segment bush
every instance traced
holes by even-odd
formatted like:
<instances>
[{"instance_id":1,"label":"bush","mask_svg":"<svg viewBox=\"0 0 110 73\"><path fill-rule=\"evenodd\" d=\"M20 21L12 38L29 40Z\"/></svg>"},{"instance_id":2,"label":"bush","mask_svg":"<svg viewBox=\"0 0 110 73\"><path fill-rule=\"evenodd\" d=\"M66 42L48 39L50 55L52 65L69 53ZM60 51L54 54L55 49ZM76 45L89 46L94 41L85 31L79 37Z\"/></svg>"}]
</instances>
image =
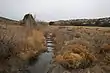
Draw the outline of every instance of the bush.
<instances>
[{"instance_id":1,"label":"bush","mask_svg":"<svg viewBox=\"0 0 110 73\"><path fill-rule=\"evenodd\" d=\"M103 44L101 47L100 53L105 53L110 52L110 44Z\"/></svg>"},{"instance_id":2,"label":"bush","mask_svg":"<svg viewBox=\"0 0 110 73\"><path fill-rule=\"evenodd\" d=\"M0 34L0 60L3 59L8 59L6 58L10 57L13 53L14 55L13 50L14 49L16 45L15 46L15 42L13 42L14 40L13 41L14 35L12 35L12 36L8 38L6 34L4 33L5 34Z\"/></svg>"},{"instance_id":3,"label":"bush","mask_svg":"<svg viewBox=\"0 0 110 73\"><path fill-rule=\"evenodd\" d=\"M57 63L61 64L64 68L69 69L73 69L86 68L92 66L93 62L95 62L96 59L95 56L94 56L90 53L89 52L86 47L86 46L75 44L71 45L68 45L68 50L62 51L64 52L60 55L57 55L55 59Z\"/></svg>"},{"instance_id":4,"label":"bush","mask_svg":"<svg viewBox=\"0 0 110 73\"><path fill-rule=\"evenodd\" d=\"M36 57L38 57L35 55L38 55L45 50L45 47L43 46L43 42L42 42L44 38L43 35L43 33L39 31L38 30L33 28L29 28L21 26L12 25L8 25L6 29L4 29L0 28L0 73L6 72L7 73L17 73L18 69L19 69L23 68L24 70L24 67L28 60L29 61L31 58Z\"/></svg>"}]
</instances>

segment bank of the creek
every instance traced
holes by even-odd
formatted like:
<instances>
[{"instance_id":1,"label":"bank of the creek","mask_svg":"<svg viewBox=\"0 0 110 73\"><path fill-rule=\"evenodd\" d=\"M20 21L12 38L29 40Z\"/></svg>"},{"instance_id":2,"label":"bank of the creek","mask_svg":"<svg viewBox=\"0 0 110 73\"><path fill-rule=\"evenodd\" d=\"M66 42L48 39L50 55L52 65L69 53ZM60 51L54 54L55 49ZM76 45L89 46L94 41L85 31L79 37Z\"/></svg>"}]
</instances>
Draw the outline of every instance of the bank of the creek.
<instances>
[{"instance_id":1,"label":"bank of the creek","mask_svg":"<svg viewBox=\"0 0 110 73\"><path fill-rule=\"evenodd\" d=\"M29 73L48 73L48 71L51 66L52 59L53 55L53 50L55 46L54 42L53 44L54 41L53 40L52 33L48 33L46 37L45 35L45 39L47 50L47 51L39 55L37 60L36 60L34 64L33 64L28 67Z\"/></svg>"}]
</instances>

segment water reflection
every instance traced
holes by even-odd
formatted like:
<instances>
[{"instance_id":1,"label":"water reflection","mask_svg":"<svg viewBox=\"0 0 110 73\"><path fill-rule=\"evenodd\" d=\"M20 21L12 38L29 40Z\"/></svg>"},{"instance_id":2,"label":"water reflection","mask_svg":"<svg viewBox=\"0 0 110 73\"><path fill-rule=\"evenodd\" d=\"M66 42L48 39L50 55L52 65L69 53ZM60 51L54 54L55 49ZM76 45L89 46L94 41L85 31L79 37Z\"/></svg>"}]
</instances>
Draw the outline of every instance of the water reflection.
<instances>
[{"instance_id":1,"label":"water reflection","mask_svg":"<svg viewBox=\"0 0 110 73\"><path fill-rule=\"evenodd\" d=\"M54 44L52 43L47 43L47 47L54 47Z\"/></svg>"},{"instance_id":2,"label":"water reflection","mask_svg":"<svg viewBox=\"0 0 110 73\"><path fill-rule=\"evenodd\" d=\"M53 41L49 40L48 39L47 43L53 43Z\"/></svg>"},{"instance_id":3,"label":"water reflection","mask_svg":"<svg viewBox=\"0 0 110 73\"><path fill-rule=\"evenodd\" d=\"M39 56L37 61L34 65L29 67L29 69L30 73L47 73L47 70L48 72L50 65L51 67L51 63L53 55L53 51L51 50L53 50L55 45L54 46L53 41L51 37L49 35L46 39L47 52L43 53Z\"/></svg>"},{"instance_id":4,"label":"water reflection","mask_svg":"<svg viewBox=\"0 0 110 73\"><path fill-rule=\"evenodd\" d=\"M54 48L55 47L46 47L48 48L48 52L52 52Z\"/></svg>"},{"instance_id":5,"label":"water reflection","mask_svg":"<svg viewBox=\"0 0 110 73\"><path fill-rule=\"evenodd\" d=\"M47 53L49 52L46 52L40 55L38 60L34 66L32 67L30 67L30 72L33 73L44 73L48 71L49 66L51 62L53 53L51 52Z\"/></svg>"}]
</instances>

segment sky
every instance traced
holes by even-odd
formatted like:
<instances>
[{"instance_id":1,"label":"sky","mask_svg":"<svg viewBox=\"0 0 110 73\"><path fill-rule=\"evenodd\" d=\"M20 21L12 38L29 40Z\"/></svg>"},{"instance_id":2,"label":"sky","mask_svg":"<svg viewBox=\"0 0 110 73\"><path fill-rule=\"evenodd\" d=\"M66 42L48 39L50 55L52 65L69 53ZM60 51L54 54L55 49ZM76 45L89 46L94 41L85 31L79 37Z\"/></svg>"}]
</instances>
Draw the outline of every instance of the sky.
<instances>
[{"instance_id":1,"label":"sky","mask_svg":"<svg viewBox=\"0 0 110 73\"><path fill-rule=\"evenodd\" d=\"M35 16L37 20L41 20L45 21L56 20L68 19L89 18L91 18L106 17L110 16L110 0L0 0L0 16L5 17L12 19L19 20L23 19L23 16L28 13L29 13L33 14L34 18Z\"/></svg>"}]
</instances>

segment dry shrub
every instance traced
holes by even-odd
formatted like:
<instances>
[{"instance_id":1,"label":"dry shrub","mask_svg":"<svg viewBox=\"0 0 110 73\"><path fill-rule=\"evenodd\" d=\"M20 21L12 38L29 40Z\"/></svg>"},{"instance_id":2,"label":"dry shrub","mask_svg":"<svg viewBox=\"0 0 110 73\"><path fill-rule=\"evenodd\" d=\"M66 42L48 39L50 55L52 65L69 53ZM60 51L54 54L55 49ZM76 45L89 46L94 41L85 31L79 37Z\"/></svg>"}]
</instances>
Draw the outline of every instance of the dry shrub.
<instances>
[{"instance_id":1,"label":"dry shrub","mask_svg":"<svg viewBox=\"0 0 110 73\"><path fill-rule=\"evenodd\" d=\"M63 60L63 56L62 55L58 55L55 57L55 61L59 63L61 63Z\"/></svg>"},{"instance_id":2,"label":"dry shrub","mask_svg":"<svg viewBox=\"0 0 110 73\"><path fill-rule=\"evenodd\" d=\"M75 38L81 38L81 33L77 32L76 34L75 32Z\"/></svg>"},{"instance_id":3,"label":"dry shrub","mask_svg":"<svg viewBox=\"0 0 110 73\"><path fill-rule=\"evenodd\" d=\"M0 29L1 34L0 32L1 39L3 37L4 37L3 41L5 41L5 44L9 39L9 42L12 42L10 43L8 43L7 48L8 47L10 46L8 46L9 44L13 44L11 45L14 46L12 51L14 51L12 52L16 54L16 56L17 56L24 60L26 60L35 55L40 53L40 51L45 50L45 47L43 45L44 37L42 32L37 30L38 29L32 29L24 27L14 26L8 26L8 28L6 30Z\"/></svg>"},{"instance_id":4,"label":"dry shrub","mask_svg":"<svg viewBox=\"0 0 110 73\"><path fill-rule=\"evenodd\" d=\"M100 53L103 53L110 52L110 44L103 44L101 48Z\"/></svg>"},{"instance_id":5,"label":"dry shrub","mask_svg":"<svg viewBox=\"0 0 110 73\"><path fill-rule=\"evenodd\" d=\"M14 39L15 37L15 35L10 32L11 36L7 35L10 33L8 33L9 29L7 32L7 29L0 29L0 73L4 73L3 72L8 73L8 72L11 67L10 66L14 65L10 63L13 63L13 61L11 62L8 61L13 58L12 57L12 56L16 56L16 52L14 52L15 46L16 48L16 43ZM17 63L17 62L16 61L16 63ZM5 71L6 71L7 72L5 72ZM10 71L10 73L11 73L11 72Z\"/></svg>"},{"instance_id":6,"label":"dry shrub","mask_svg":"<svg viewBox=\"0 0 110 73\"><path fill-rule=\"evenodd\" d=\"M72 45L68 45L67 48L73 52L76 53L80 54L81 53L87 53L88 51L87 52L87 47L83 45L78 44L74 44Z\"/></svg>"},{"instance_id":7,"label":"dry shrub","mask_svg":"<svg viewBox=\"0 0 110 73\"><path fill-rule=\"evenodd\" d=\"M110 44L105 43L107 44L104 43L101 48L100 50L100 54L103 54L104 56L104 63L109 64L110 64Z\"/></svg>"},{"instance_id":8,"label":"dry shrub","mask_svg":"<svg viewBox=\"0 0 110 73\"><path fill-rule=\"evenodd\" d=\"M12 42L13 35L12 38L9 39L5 38L5 35L4 38L0 38L0 59L6 59L12 54L13 54L12 50L14 49L15 45L16 44Z\"/></svg>"},{"instance_id":9,"label":"dry shrub","mask_svg":"<svg viewBox=\"0 0 110 73\"><path fill-rule=\"evenodd\" d=\"M11 56L10 55L14 54L13 51L13 50L16 46L16 44L15 39L14 41L15 35L13 33L12 36L8 36L7 31L6 29L0 29L0 60L9 59L7 58Z\"/></svg>"},{"instance_id":10,"label":"dry shrub","mask_svg":"<svg viewBox=\"0 0 110 73\"><path fill-rule=\"evenodd\" d=\"M106 54L104 58L104 62L108 65L110 65L110 54Z\"/></svg>"},{"instance_id":11,"label":"dry shrub","mask_svg":"<svg viewBox=\"0 0 110 73\"><path fill-rule=\"evenodd\" d=\"M82 45L75 44L71 45L67 45L69 46L65 48L69 48L67 50L63 51L64 52L60 55L57 55L55 59L56 61L57 62L61 64L64 68L70 69L85 68L92 66L93 62L97 61L96 60L95 56L94 56L90 53L89 52L87 49L87 47Z\"/></svg>"},{"instance_id":12,"label":"dry shrub","mask_svg":"<svg viewBox=\"0 0 110 73\"><path fill-rule=\"evenodd\" d=\"M1 66L0 66L0 73L3 73L4 71L8 71L4 73L13 73L13 71L10 71L14 69L14 71L18 70L18 68L21 68L22 65L24 65L24 62L29 60L30 58L35 57L37 55L42 52L41 51L44 51L45 49L44 49L45 47L43 46L43 39L45 38L43 37L43 33L35 29L26 28L26 27L19 27L19 26L7 26L7 28L6 29L3 29L2 28L0 29L0 64ZM14 72L14 73L17 73L17 72Z\"/></svg>"},{"instance_id":13,"label":"dry shrub","mask_svg":"<svg viewBox=\"0 0 110 73\"><path fill-rule=\"evenodd\" d=\"M45 50L45 48L43 44L44 39L43 34L43 33L34 29L34 30L31 31L25 40L21 42L22 43L18 45L21 45L21 49L22 48L19 52L19 56L23 59L25 60L29 58L34 56L35 55L39 54L41 50Z\"/></svg>"}]
</instances>

